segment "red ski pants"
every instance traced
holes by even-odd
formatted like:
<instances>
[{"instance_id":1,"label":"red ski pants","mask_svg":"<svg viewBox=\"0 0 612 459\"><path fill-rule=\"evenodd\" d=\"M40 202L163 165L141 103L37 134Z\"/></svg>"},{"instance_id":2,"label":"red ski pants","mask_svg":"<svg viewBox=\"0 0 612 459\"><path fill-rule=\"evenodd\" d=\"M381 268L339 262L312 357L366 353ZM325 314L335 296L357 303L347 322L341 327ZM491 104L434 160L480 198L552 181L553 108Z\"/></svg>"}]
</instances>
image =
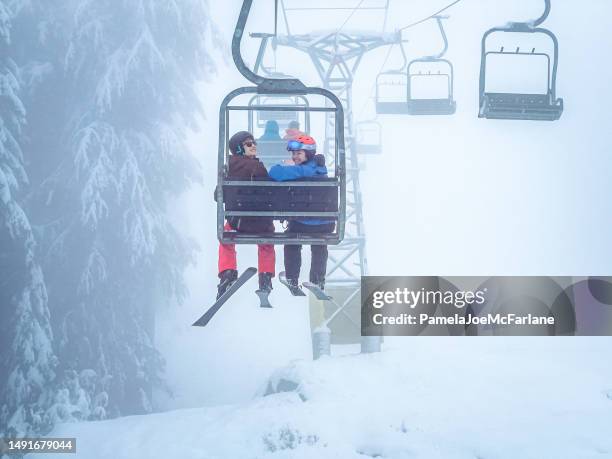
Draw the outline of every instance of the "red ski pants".
<instances>
[{"instance_id":1,"label":"red ski pants","mask_svg":"<svg viewBox=\"0 0 612 459\"><path fill-rule=\"evenodd\" d=\"M274 245L270 244L262 244L258 246L258 273L271 273L274 277L275 271L275 254ZM237 258L235 244L219 244L219 250L218 267L219 273L225 270L230 269L237 270ZM226 223L224 229L229 232L232 228Z\"/></svg>"}]
</instances>

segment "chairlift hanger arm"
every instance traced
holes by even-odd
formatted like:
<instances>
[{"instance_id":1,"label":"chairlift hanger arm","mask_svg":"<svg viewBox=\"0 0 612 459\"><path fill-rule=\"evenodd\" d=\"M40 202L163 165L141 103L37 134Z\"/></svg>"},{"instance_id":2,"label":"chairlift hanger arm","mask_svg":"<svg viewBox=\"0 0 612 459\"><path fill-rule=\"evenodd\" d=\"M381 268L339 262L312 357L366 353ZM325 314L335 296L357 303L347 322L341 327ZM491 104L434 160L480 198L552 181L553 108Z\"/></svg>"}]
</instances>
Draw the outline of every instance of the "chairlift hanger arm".
<instances>
[{"instance_id":1,"label":"chairlift hanger arm","mask_svg":"<svg viewBox=\"0 0 612 459\"><path fill-rule=\"evenodd\" d=\"M380 71L379 74L384 73L404 73L406 70L408 65L408 61L406 52L404 48L403 43L408 42L408 40L403 40L401 37L401 32L398 32L400 38L398 41L391 44L391 49L394 45L398 43L401 54L403 63L400 68L383 71L385 72ZM383 64L383 68L386 62L386 58ZM387 59L389 55L388 53Z\"/></svg>"},{"instance_id":2,"label":"chairlift hanger arm","mask_svg":"<svg viewBox=\"0 0 612 459\"><path fill-rule=\"evenodd\" d=\"M448 48L448 42L446 34L441 20L449 17L445 16L437 15L433 17L436 19L438 27L442 37L443 41L443 49L437 54L429 56L426 56L426 58L435 59L439 59L443 57L446 52Z\"/></svg>"},{"instance_id":3,"label":"chairlift hanger arm","mask_svg":"<svg viewBox=\"0 0 612 459\"><path fill-rule=\"evenodd\" d=\"M253 83L263 90L275 93L288 93L292 92L305 91L306 87L299 79L277 79L267 78L257 74L250 70L243 60L241 53L241 43L253 0L243 0L243 2L236 25L232 41L232 56L235 64L238 70L245 78Z\"/></svg>"},{"instance_id":4,"label":"chairlift hanger arm","mask_svg":"<svg viewBox=\"0 0 612 459\"><path fill-rule=\"evenodd\" d=\"M278 32L278 0L275 0L274 3L275 6L274 11L274 37L276 37Z\"/></svg>"},{"instance_id":5,"label":"chairlift hanger arm","mask_svg":"<svg viewBox=\"0 0 612 459\"><path fill-rule=\"evenodd\" d=\"M550 0L545 0L545 9L541 17L537 19L534 23L534 27L536 27L543 23L549 15L551 7L551 3Z\"/></svg>"},{"instance_id":6,"label":"chairlift hanger arm","mask_svg":"<svg viewBox=\"0 0 612 459\"><path fill-rule=\"evenodd\" d=\"M430 61L435 61L441 59L445 54L448 48L448 42L446 34L442 23L442 19L446 19L450 16L446 15L435 15L430 18L432 19L436 19L438 27L442 37L443 41L443 49L439 53L431 55L424 56L421 58L412 61L411 63L417 61L425 62Z\"/></svg>"},{"instance_id":7,"label":"chairlift hanger arm","mask_svg":"<svg viewBox=\"0 0 612 459\"><path fill-rule=\"evenodd\" d=\"M253 38L261 38L260 44L254 67L254 73L258 73L260 66L264 73L268 75L270 74L263 64L263 60L267 46L268 40L272 35L267 33L252 33L249 35Z\"/></svg>"},{"instance_id":8,"label":"chairlift hanger arm","mask_svg":"<svg viewBox=\"0 0 612 459\"><path fill-rule=\"evenodd\" d=\"M515 31L527 31L530 29L535 29L545 21L549 14L551 9L551 4L550 0L544 0L545 4L544 12L542 14L539 18L533 20L529 20L518 22L510 22L506 28L511 29Z\"/></svg>"},{"instance_id":9,"label":"chairlift hanger arm","mask_svg":"<svg viewBox=\"0 0 612 459\"><path fill-rule=\"evenodd\" d=\"M540 17L535 20L526 22L531 28L535 28L537 27L545 21L549 14L551 9L551 1L549 0L544 0L545 4L544 11Z\"/></svg>"}]
</instances>

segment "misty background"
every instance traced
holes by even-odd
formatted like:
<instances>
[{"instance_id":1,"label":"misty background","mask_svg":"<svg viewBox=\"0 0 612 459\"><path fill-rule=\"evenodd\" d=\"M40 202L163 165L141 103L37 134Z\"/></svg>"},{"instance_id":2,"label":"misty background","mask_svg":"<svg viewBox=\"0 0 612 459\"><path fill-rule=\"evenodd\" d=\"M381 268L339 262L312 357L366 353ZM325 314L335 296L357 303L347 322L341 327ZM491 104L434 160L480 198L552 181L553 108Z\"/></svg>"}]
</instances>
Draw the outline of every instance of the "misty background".
<instances>
[{"instance_id":1,"label":"misty background","mask_svg":"<svg viewBox=\"0 0 612 459\"><path fill-rule=\"evenodd\" d=\"M232 65L229 46L241 2L167 1L157 2L1 0L0 15L0 431L9 437L48 432L55 423L102 419L179 408L237 402L250 399L275 369L294 359L311 359L308 313L275 285L272 316L262 315L249 286L205 329L193 329L190 324L214 298L217 280L214 188L216 184L217 112L221 99L235 87L249 85ZM611 258L609 185L610 156L609 119L611 69L605 54L612 44L608 21L612 5L604 0L591 0L586 4L555 0L544 26L556 33L560 45L557 94L566 104L559 122L497 121L477 119L481 35L492 26L539 17L543 1L463 0L446 12L450 17L444 23L450 46L446 56L454 65L457 114L447 117L381 116L383 155L364 159L360 165L370 275L609 275ZM355 121L374 120L374 83L378 72L402 66L398 50L385 47L365 55L353 85ZM383 31L384 17L346 11L338 16L304 12L290 20L294 34L326 29ZM450 1L392 1L385 31L390 32L432 14ZM310 85L320 85L308 55L280 48L266 62ZM408 59L436 52L441 41L434 21L404 31ZM247 32L273 31L273 1L255 0ZM462 346L467 353L478 354L483 342L430 341L433 347ZM238 247L240 269L255 263L254 247ZM555 339L530 340L529 352L556 348ZM243 54L252 66L258 43L244 38ZM565 351L588 353L585 338L562 345ZM385 346L411 347L421 338L387 340ZM500 359L511 342L496 341ZM608 347L609 339L592 339L593 346ZM283 269L281 251L277 250L277 272Z\"/></svg>"}]
</instances>

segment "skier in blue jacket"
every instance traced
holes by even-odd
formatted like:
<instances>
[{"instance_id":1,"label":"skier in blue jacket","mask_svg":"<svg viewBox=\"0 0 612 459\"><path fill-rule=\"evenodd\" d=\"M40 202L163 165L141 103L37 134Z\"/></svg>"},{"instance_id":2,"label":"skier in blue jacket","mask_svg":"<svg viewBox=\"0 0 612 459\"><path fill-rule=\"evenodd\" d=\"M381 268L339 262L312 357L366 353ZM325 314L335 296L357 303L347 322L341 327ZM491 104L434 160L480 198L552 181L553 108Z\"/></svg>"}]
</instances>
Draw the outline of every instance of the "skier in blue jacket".
<instances>
[{"instance_id":1,"label":"skier in blue jacket","mask_svg":"<svg viewBox=\"0 0 612 459\"><path fill-rule=\"evenodd\" d=\"M287 150L291 152L292 158L281 164L271 167L269 171L270 178L277 181L283 181L296 180L309 177L327 177L327 169L322 155L316 155L316 143L312 137L306 135L302 135L288 141ZM284 245L284 263L287 280L291 287L292 293L299 295L299 277L301 265L301 245ZM324 289L328 251L326 245L311 245L311 266L309 280L323 290ZM320 218L308 218L307 217L289 221L287 231L303 233L332 233L336 222Z\"/></svg>"},{"instance_id":2,"label":"skier in blue jacket","mask_svg":"<svg viewBox=\"0 0 612 459\"><path fill-rule=\"evenodd\" d=\"M264 133L258 140L282 140L279 133L279 126L277 121L273 120L268 120L266 123Z\"/></svg>"}]
</instances>

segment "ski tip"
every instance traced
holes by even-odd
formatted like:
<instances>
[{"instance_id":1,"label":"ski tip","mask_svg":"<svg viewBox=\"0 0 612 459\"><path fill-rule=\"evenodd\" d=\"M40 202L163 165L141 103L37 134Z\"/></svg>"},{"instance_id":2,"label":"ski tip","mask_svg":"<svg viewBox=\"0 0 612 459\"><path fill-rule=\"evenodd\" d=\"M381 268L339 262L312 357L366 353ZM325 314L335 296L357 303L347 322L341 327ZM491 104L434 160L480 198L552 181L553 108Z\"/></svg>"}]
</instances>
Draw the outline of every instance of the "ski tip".
<instances>
[{"instance_id":1,"label":"ski tip","mask_svg":"<svg viewBox=\"0 0 612 459\"><path fill-rule=\"evenodd\" d=\"M194 326L198 326L202 327L208 324L212 318L218 311L223 304L243 285L257 272L257 268L253 267L249 267L242 273L238 277L227 289L215 302L198 320L191 325Z\"/></svg>"},{"instance_id":2,"label":"ski tip","mask_svg":"<svg viewBox=\"0 0 612 459\"><path fill-rule=\"evenodd\" d=\"M269 301L268 296L269 296L269 292L265 292L258 290L254 291L258 297L260 301L260 307L263 308L272 308L272 306Z\"/></svg>"},{"instance_id":3,"label":"ski tip","mask_svg":"<svg viewBox=\"0 0 612 459\"><path fill-rule=\"evenodd\" d=\"M297 288L290 289L291 294L296 297L304 297L308 296L306 294L300 287L295 287Z\"/></svg>"},{"instance_id":4,"label":"ski tip","mask_svg":"<svg viewBox=\"0 0 612 459\"><path fill-rule=\"evenodd\" d=\"M321 290L318 286L310 282L304 282L303 285L304 287L314 294L317 299L324 301L329 301L333 299L332 297L328 295L325 291Z\"/></svg>"}]
</instances>

